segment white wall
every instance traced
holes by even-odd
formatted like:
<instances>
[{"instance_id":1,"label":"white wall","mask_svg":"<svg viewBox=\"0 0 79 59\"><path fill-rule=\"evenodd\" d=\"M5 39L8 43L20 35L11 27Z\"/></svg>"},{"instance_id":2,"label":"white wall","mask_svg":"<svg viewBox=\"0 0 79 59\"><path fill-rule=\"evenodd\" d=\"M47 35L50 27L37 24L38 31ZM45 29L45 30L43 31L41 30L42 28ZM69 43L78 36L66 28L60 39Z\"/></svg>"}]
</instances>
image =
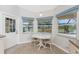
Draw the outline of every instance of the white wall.
<instances>
[{"instance_id":1,"label":"white wall","mask_svg":"<svg viewBox=\"0 0 79 59\"><path fill-rule=\"evenodd\" d=\"M13 14L3 13L2 12L2 17L3 15L2 20L3 22L2 23L3 35L7 36L5 37L4 38L4 49L9 48L17 44L18 40L18 35L16 31L14 32L6 33L5 30L5 17L9 17L13 19L15 19L15 22L17 20L16 16L13 16ZM17 27L16 25L16 29L17 31ZM17 25L17 22L16 23Z\"/></svg>"},{"instance_id":2,"label":"white wall","mask_svg":"<svg viewBox=\"0 0 79 59\"><path fill-rule=\"evenodd\" d=\"M73 37L62 34L57 34L54 39L54 43L55 43L61 47L64 48L68 48L69 46L69 42L70 44L69 40L73 40L77 38L75 38L72 36Z\"/></svg>"},{"instance_id":3,"label":"white wall","mask_svg":"<svg viewBox=\"0 0 79 59\"><path fill-rule=\"evenodd\" d=\"M20 38L18 44L27 43L31 42L32 38L31 40L32 34L31 32L28 32L20 34Z\"/></svg>"},{"instance_id":4,"label":"white wall","mask_svg":"<svg viewBox=\"0 0 79 59\"><path fill-rule=\"evenodd\" d=\"M77 21L76 23L78 24L76 24L77 32L77 40L79 40L79 9L77 13L77 19L76 17Z\"/></svg>"},{"instance_id":5,"label":"white wall","mask_svg":"<svg viewBox=\"0 0 79 59\"><path fill-rule=\"evenodd\" d=\"M4 43L2 38L0 38L0 54L4 54L4 44L2 43Z\"/></svg>"}]
</instances>

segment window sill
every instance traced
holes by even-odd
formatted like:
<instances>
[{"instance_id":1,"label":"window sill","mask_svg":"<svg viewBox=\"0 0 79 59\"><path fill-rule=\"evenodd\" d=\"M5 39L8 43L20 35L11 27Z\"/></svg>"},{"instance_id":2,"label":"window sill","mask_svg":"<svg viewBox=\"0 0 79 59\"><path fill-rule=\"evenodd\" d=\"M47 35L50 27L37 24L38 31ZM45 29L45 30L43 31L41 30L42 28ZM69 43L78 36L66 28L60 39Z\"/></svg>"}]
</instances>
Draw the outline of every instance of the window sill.
<instances>
[{"instance_id":1,"label":"window sill","mask_svg":"<svg viewBox=\"0 0 79 59\"><path fill-rule=\"evenodd\" d=\"M68 34L58 33L57 35L61 36L72 39L76 39L76 34Z\"/></svg>"},{"instance_id":2,"label":"window sill","mask_svg":"<svg viewBox=\"0 0 79 59\"><path fill-rule=\"evenodd\" d=\"M30 33L34 33L32 32L23 32L23 34Z\"/></svg>"},{"instance_id":3,"label":"window sill","mask_svg":"<svg viewBox=\"0 0 79 59\"><path fill-rule=\"evenodd\" d=\"M17 33L15 32L8 32L10 33L5 33L8 34Z\"/></svg>"}]
</instances>

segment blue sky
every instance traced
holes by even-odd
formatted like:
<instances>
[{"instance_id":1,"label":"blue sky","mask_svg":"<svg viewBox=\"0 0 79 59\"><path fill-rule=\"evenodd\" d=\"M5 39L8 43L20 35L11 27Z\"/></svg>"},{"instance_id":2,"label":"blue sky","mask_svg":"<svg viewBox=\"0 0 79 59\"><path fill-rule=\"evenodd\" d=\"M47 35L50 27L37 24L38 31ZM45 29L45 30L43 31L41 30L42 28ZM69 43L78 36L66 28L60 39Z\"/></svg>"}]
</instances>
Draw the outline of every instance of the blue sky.
<instances>
[{"instance_id":1,"label":"blue sky","mask_svg":"<svg viewBox=\"0 0 79 59\"><path fill-rule=\"evenodd\" d=\"M70 20L68 19L61 19L63 20L58 20L58 23L61 24L65 24ZM75 20L71 19L69 23L70 24L75 23Z\"/></svg>"}]
</instances>

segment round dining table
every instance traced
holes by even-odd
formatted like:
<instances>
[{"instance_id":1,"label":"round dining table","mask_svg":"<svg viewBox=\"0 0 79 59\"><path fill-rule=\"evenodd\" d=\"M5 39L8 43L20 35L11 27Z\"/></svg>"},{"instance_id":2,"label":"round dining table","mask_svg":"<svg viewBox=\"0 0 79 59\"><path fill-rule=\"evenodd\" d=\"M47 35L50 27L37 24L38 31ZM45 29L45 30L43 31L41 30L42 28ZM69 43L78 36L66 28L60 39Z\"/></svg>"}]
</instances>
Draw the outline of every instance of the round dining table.
<instances>
[{"instance_id":1,"label":"round dining table","mask_svg":"<svg viewBox=\"0 0 79 59\"><path fill-rule=\"evenodd\" d=\"M51 38L51 34L49 33L35 33L37 34L33 34L32 37L33 38L37 38L39 40L39 44L36 46L39 46L38 50L40 50L41 47L47 48L46 47L43 43L43 40L48 40L46 39L50 40Z\"/></svg>"}]
</instances>

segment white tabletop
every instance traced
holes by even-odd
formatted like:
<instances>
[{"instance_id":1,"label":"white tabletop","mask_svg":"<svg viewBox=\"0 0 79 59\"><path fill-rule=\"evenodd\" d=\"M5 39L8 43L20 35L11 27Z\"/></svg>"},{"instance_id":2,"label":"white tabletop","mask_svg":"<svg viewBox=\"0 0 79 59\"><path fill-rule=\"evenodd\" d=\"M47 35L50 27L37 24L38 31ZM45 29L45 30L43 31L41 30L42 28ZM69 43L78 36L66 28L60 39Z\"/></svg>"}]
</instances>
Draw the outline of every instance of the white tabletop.
<instances>
[{"instance_id":1,"label":"white tabletop","mask_svg":"<svg viewBox=\"0 0 79 59\"><path fill-rule=\"evenodd\" d=\"M37 34L33 34L32 37L34 38L45 39L51 39L51 34L45 33L35 33Z\"/></svg>"}]
</instances>

